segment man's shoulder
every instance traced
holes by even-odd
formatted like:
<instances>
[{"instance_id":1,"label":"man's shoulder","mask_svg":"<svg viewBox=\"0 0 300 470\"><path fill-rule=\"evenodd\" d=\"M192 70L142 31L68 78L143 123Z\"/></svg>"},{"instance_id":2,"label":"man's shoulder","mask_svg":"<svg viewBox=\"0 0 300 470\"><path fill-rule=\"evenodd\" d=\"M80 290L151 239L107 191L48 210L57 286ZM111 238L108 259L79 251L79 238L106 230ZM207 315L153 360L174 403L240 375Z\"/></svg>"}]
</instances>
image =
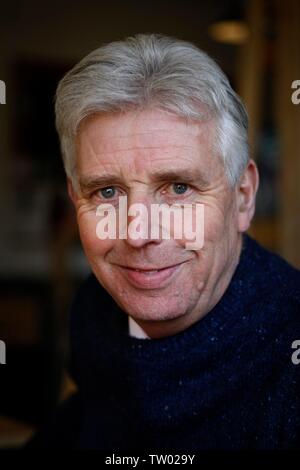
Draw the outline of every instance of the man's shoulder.
<instances>
[{"instance_id":1,"label":"man's shoulder","mask_svg":"<svg viewBox=\"0 0 300 470\"><path fill-rule=\"evenodd\" d=\"M251 258L249 262L245 263L247 268L252 268L252 273L249 272L249 286L246 292L252 291L247 301L246 307L250 314L252 324L256 331L261 332L262 337L270 337L276 338L278 350L283 347L285 351L289 351L293 340L300 339L300 271L294 267L280 256L262 246L248 235L244 247L247 251L247 257Z\"/></svg>"},{"instance_id":2,"label":"man's shoulder","mask_svg":"<svg viewBox=\"0 0 300 470\"><path fill-rule=\"evenodd\" d=\"M257 268L257 276L263 280L262 287L267 289L272 290L273 296L277 298L281 298L290 299L300 306L300 270L293 266L281 256L263 246L253 238L246 234L245 241L249 255L254 258L254 264Z\"/></svg>"},{"instance_id":3,"label":"man's shoulder","mask_svg":"<svg viewBox=\"0 0 300 470\"><path fill-rule=\"evenodd\" d=\"M257 331L261 332L263 338L267 335L275 337L286 334L286 340L290 342L290 332L300 337L300 272L280 256L263 247L249 235L245 234L239 264L233 277L230 300L234 298L233 308L243 312L243 316L247 321L248 327L255 336Z\"/></svg>"}]
</instances>

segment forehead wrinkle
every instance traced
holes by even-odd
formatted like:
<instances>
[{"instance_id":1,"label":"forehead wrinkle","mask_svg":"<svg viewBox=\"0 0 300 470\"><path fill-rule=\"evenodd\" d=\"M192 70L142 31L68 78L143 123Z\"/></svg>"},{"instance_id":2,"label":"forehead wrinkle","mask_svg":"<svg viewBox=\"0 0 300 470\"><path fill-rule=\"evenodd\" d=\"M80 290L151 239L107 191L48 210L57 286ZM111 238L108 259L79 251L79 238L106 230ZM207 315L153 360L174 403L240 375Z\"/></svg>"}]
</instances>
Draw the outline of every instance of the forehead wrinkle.
<instances>
[{"instance_id":1,"label":"forehead wrinkle","mask_svg":"<svg viewBox=\"0 0 300 470\"><path fill-rule=\"evenodd\" d=\"M204 184L208 184L207 175L201 171L199 167L179 166L171 168L168 166L163 168L153 166L149 172L144 167L145 173L144 175L145 181L139 178L143 175L136 174L135 172L131 173L131 184L135 182L143 184L147 184L147 181L152 181L156 182L163 181L179 181L181 180L187 183L198 182ZM80 177L80 183L82 187L89 187L105 183L108 184L118 183L128 180L128 175L124 174L123 169L118 168L118 171L104 171L98 174L93 174Z\"/></svg>"},{"instance_id":2,"label":"forehead wrinkle","mask_svg":"<svg viewBox=\"0 0 300 470\"><path fill-rule=\"evenodd\" d=\"M199 132L199 130L196 132L187 132L186 130L176 129L176 133L170 136L170 127L166 128L163 130L154 130L150 128L144 132L128 132L124 135L117 135L113 128L113 132L106 133L106 136L101 135L101 126L100 130L94 129L88 129L85 131L83 130L78 136L79 139L90 140L98 145L110 145L113 143L124 142L124 141L133 139L136 145L138 146L142 145L148 147L148 144L145 142L140 143L140 139L138 138L149 137L151 143L154 139L157 143L157 145L172 145L172 141L176 141L178 140L182 142L182 136L185 140L191 137L193 139L197 139L204 132ZM166 142L166 136L169 140L169 142ZM171 131L173 130L171 127Z\"/></svg>"},{"instance_id":3,"label":"forehead wrinkle","mask_svg":"<svg viewBox=\"0 0 300 470\"><path fill-rule=\"evenodd\" d=\"M92 149L93 153L100 153L95 151L95 147L99 146L100 147L115 147L113 151L126 151L138 149L157 149L174 148L195 149L195 147L199 145L199 142L189 145L185 143L181 143L163 142L162 143L156 142L152 145L140 143L135 142L135 143L127 147L119 146L116 145L117 143L114 137L113 141L107 139L107 142L103 141L98 142L94 143L87 139L81 141L81 145L83 144L87 146L88 149Z\"/></svg>"},{"instance_id":4,"label":"forehead wrinkle","mask_svg":"<svg viewBox=\"0 0 300 470\"><path fill-rule=\"evenodd\" d=\"M128 140L129 142L131 139L132 135L127 136L121 139L117 137L113 136L112 138L108 137L103 138L100 136L96 136L96 138L89 138L89 136L85 137L85 138L81 135L79 139L79 146L82 147L92 148L94 152L95 147L105 148L108 147L112 147L116 149L125 150L131 150L142 148L149 149L154 148L164 148L168 147L173 148L193 148L199 145L198 139L193 142L189 145L185 143L186 139L183 144L181 135L179 139L179 136L177 132L175 137L170 137L157 140L154 136L151 135L151 139L149 143L141 141L134 139L134 142L130 142L130 143L129 146L123 146L124 141Z\"/></svg>"},{"instance_id":5,"label":"forehead wrinkle","mask_svg":"<svg viewBox=\"0 0 300 470\"><path fill-rule=\"evenodd\" d=\"M186 145L182 146L175 145L171 147L179 150L186 149L191 150L191 153L185 154L167 154L170 152L165 152L161 155L154 155L149 154L147 160L142 161L144 162L143 168L140 167L139 154L136 154L133 159L128 159L127 162L128 166L125 168L119 168L120 160L118 162L118 159L120 152L116 150L109 152L101 152L95 153L91 146L93 156L97 159L99 165L103 167L116 167L118 174L130 171L130 173L143 172L147 172L147 166L150 173L159 172L168 172L164 170L171 168L170 165L174 166L174 161L186 162L189 166L182 169L185 171L195 171L195 167L190 167L191 164L197 164L196 160L201 154L201 149ZM141 151L145 149L135 149L134 146L126 149L122 149L123 152L130 152L136 150ZM152 146L145 148L148 150L162 150L161 147ZM116 159L105 159L101 161L101 157L106 157L116 155ZM163 163L163 167L157 166L161 161ZM169 146L165 147L169 150ZM178 170L180 173L180 168Z\"/></svg>"},{"instance_id":6,"label":"forehead wrinkle","mask_svg":"<svg viewBox=\"0 0 300 470\"><path fill-rule=\"evenodd\" d=\"M159 129L153 129L149 127L149 129L143 132L128 132L125 134L117 134L114 132L111 134L115 137L113 138L121 139L125 139L131 137L142 136L146 135L147 136L151 133L161 133L166 134L164 133L169 133L171 127L167 126L165 127L167 128ZM183 130L178 129L176 133L178 134L182 134L189 135L193 137L195 137L199 132L197 128L197 132L188 132L185 130L187 129Z\"/></svg>"},{"instance_id":7,"label":"forehead wrinkle","mask_svg":"<svg viewBox=\"0 0 300 470\"><path fill-rule=\"evenodd\" d=\"M128 167L123 169L126 173L135 167L140 173L142 164L146 172L149 169L160 162L173 166L173 161L181 160L182 161L195 162L199 157L199 165L203 152L211 151L211 146L207 147L210 141L211 132L203 133L207 126L202 127L197 125L197 127L192 128L192 133L185 125L184 129L177 129L175 133L169 125L164 129L159 129L155 130L158 140L153 135L153 129L148 129L144 132L135 132L124 135L115 136L112 131L115 129L110 129L111 138L107 132L101 137L101 125L97 134L97 127L84 129L79 137L81 154L80 157L81 163L87 165L90 169L96 165L103 166L103 167L111 164L124 166L125 159ZM130 138L134 136L143 136L145 135L150 136L153 141L149 141L150 145L146 145L138 139ZM120 125L116 128L120 131ZM121 147L127 143L130 145Z\"/></svg>"},{"instance_id":8,"label":"forehead wrinkle","mask_svg":"<svg viewBox=\"0 0 300 470\"><path fill-rule=\"evenodd\" d=\"M97 152L93 152L96 158L97 157L105 156L110 155L118 154L121 152L132 152L138 150L164 150L160 147L144 147L140 148L132 147L128 147L130 148L122 149L118 149L109 151ZM170 155L170 158L180 158L180 155ZM179 149L183 147L173 147ZM190 148L190 150L195 150L192 148ZM168 156L166 153L165 156Z\"/></svg>"}]
</instances>

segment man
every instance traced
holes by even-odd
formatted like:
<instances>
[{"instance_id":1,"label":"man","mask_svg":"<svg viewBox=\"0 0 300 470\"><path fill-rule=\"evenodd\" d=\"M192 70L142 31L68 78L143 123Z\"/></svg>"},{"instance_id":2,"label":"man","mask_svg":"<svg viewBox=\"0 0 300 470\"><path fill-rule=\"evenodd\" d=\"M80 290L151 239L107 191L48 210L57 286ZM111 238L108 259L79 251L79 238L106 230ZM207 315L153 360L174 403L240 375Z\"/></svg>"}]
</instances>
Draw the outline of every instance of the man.
<instances>
[{"instance_id":1,"label":"man","mask_svg":"<svg viewBox=\"0 0 300 470\"><path fill-rule=\"evenodd\" d=\"M93 272L79 291L71 310L71 371L80 391L58 413L55 424L37 439L41 446L55 446L79 448L192 451L204 449L269 449L298 447L300 440L300 368L292 360L294 341L300 339L300 273L278 257L262 248L246 234L255 210L255 198L258 186L258 173L254 161L249 158L247 143L247 116L243 105L219 67L203 52L189 43L157 35L139 35L121 42L115 42L95 50L67 73L58 86L56 100L56 120L68 182L69 194L75 206L82 244ZM192 217L188 219L194 234L203 231L203 245L188 250L186 232L175 238L175 214L167 236L163 237L166 221L157 222L162 229L159 237L153 236L150 219L139 218L139 230L128 230L136 214L132 209L136 203L150 213L154 204L182 209L192 208ZM126 198L125 231L120 218L112 223L112 217L121 214L121 197ZM105 236L101 220L115 229L116 236ZM205 211L202 225L196 217L197 206Z\"/></svg>"}]
</instances>

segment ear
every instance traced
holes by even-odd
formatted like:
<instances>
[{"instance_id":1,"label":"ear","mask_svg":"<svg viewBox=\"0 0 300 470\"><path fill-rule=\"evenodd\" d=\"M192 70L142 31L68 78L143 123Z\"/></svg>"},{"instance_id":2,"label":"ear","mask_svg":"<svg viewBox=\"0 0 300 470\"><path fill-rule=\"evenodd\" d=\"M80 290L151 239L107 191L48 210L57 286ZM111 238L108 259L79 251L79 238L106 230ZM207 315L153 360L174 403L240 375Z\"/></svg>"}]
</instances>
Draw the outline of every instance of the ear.
<instances>
[{"instance_id":1,"label":"ear","mask_svg":"<svg viewBox=\"0 0 300 470\"><path fill-rule=\"evenodd\" d=\"M259 183L259 177L258 170L256 164L254 160L250 159L247 166L236 187L237 195L238 224L238 232L245 232L249 227L255 211L255 200L258 187Z\"/></svg>"},{"instance_id":2,"label":"ear","mask_svg":"<svg viewBox=\"0 0 300 470\"><path fill-rule=\"evenodd\" d=\"M78 198L76 191L75 191L73 183L71 179L69 177L67 180L68 194L71 200L75 207L76 207L76 202Z\"/></svg>"}]
</instances>

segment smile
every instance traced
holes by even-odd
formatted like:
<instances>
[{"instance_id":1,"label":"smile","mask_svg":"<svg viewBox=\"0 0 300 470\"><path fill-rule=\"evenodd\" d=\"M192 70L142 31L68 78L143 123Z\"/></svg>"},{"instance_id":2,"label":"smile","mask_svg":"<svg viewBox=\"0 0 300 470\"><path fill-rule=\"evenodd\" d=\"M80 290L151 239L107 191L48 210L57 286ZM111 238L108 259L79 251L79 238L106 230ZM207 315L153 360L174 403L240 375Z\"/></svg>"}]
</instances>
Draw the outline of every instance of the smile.
<instances>
[{"instance_id":1,"label":"smile","mask_svg":"<svg viewBox=\"0 0 300 470\"><path fill-rule=\"evenodd\" d=\"M119 266L119 267L129 283L135 287L139 288L150 289L160 288L164 287L172 280L175 275L180 269L183 263L180 263L175 265L162 268L152 269L142 269L133 267L129 267Z\"/></svg>"}]
</instances>

